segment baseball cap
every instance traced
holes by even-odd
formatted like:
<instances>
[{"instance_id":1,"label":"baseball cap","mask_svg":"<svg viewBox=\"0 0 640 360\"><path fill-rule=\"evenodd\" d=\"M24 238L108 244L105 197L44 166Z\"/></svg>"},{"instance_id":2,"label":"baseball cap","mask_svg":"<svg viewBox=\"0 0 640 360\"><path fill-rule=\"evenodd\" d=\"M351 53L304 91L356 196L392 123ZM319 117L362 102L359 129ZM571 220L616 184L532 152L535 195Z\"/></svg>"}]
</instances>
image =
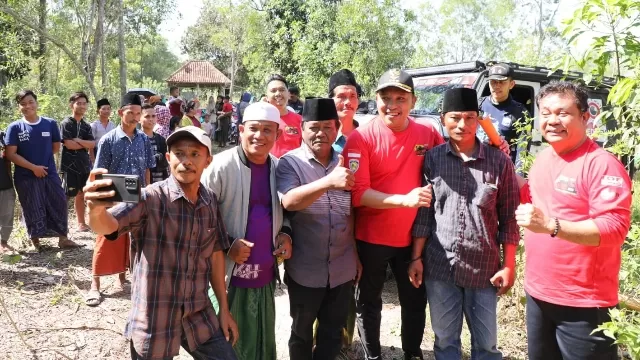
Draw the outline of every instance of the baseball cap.
<instances>
[{"instance_id":1,"label":"baseball cap","mask_svg":"<svg viewBox=\"0 0 640 360\"><path fill-rule=\"evenodd\" d=\"M280 126L282 126L279 110L273 105L269 103L260 101L261 102L256 102L246 107L243 115L242 122L253 121L269 121L274 122Z\"/></svg>"},{"instance_id":2,"label":"baseball cap","mask_svg":"<svg viewBox=\"0 0 640 360\"><path fill-rule=\"evenodd\" d=\"M209 152L211 151L211 140L204 130L201 129L194 126L187 126L178 129L175 131L166 139L167 147L170 148L172 144L181 139L188 138L194 139L200 143L208 148Z\"/></svg>"},{"instance_id":3,"label":"baseball cap","mask_svg":"<svg viewBox=\"0 0 640 360\"><path fill-rule=\"evenodd\" d=\"M395 87L410 93L414 93L414 86L412 78L409 74L402 70L398 69L390 69L381 76L378 82L378 85L376 89L376 92L388 87Z\"/></svg>"},{"instance_id":4,"label":"baseball cap","mask_svg":"<svg viewBox=\"0 0 640 360\"><path fill-rule=\"evenodd\" d=\"M493 66L489 69L489 73L488 80L496 80L500 81L507 80L508 77L513 77L513 69L508 65L504 63L500 63Z\"/></svg>"}]
</instances>

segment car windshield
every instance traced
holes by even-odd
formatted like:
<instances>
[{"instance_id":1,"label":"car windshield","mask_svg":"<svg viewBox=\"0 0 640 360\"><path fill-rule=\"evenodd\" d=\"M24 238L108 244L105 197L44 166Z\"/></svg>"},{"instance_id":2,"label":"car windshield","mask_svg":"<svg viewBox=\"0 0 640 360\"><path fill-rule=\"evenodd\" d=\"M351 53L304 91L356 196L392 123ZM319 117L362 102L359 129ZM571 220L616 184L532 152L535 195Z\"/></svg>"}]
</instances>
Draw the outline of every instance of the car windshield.
<instances>
[{"instance_id":1,"label":"car windshield","mask_svg":"<svg viewBox=\"0 0 640 360\"><path fill-rule=\"evenodd\" d=\"M411 111L411 115L432 115L439 114L440 107L443 95L445 91L451 88L462 87L472 87L479 74L477 73L462 73L458 74L437 75L414 78L415 93L417 98L415 108Z\"/></svg>"}]
</instances>

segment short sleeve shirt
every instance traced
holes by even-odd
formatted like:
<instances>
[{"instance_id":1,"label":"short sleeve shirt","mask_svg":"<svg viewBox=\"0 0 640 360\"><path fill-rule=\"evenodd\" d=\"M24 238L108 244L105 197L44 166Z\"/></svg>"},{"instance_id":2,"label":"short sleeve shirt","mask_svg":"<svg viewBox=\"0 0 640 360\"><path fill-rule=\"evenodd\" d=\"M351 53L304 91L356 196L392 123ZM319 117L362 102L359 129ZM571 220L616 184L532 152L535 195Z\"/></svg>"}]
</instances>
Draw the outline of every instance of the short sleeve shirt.
<instances>
[{"instance_id":1,"label":"short sleeve shirt","mask_svg":"<svg viewBox=\"0 0 640 360\"><path fill-rule=\"evenodd\" d=\"M69 172L79 174L88 174L91 169L91 163L87 149L72 150L67 148L63 144L61 160L61 172ZM91 126L83 119L78 122L72 117L68 117L63 120L60 127L61 129L62 141L78 138L82 140L93 141L94 139Z\"/></svg>"},{"instance_id":2,"label":"short sleeve shirt","mask_svg":"<svg viewBox=\"0 0 640 360\"><path fill-rule=\"evenodd\" d=\"M136 129L132 138L129 138L119 125L117 128L107 134L100 140L94 168L102 168L107 169L109 173L116 174L137 175L140 179L142 187L146 185L145 174L147 169L151 169L156 166L155 155L149 138L142 132Z\"/></svg>"},{"instance_id":3,"label":"short sleeve shirt","mask_svg":"<svg viewBox=\"0 0 640 360\"><path fill-rule=\"evenodd\" d=\"M5 139L6 146L17 146L17 154L21 156L31 163L37 165L47 167L48 177L58 177L53 152L53 144L61 141L61 138L58 126L55 120L42 117L35 123L27 122L24 118L11 123L7 129ZM15 168L14 180L36 177L31 170L16 165Z\"/></svg>"}]
</instances>

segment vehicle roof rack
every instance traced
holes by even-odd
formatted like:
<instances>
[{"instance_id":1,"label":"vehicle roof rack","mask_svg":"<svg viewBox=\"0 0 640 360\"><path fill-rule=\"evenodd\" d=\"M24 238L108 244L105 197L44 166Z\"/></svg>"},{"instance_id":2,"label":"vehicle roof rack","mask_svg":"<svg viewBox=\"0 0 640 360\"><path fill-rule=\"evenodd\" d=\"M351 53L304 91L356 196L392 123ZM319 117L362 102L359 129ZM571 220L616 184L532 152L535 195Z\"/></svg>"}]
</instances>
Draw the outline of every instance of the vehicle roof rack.
<instances>
[{"instance_id":1,"label":"vehicle roof rack","mask_svg":"<svg viewBox=\"0 0 640 360\"><path fill-rule=\"evenodd\" d=\"M433 75L450 73L484 71L486 68L485 64L480 61L472 61L470 62L465 62L432 66L419 68L407 69L403 70L414 77Z\"/></svg>"},{"instance_id":2,"label":"vehicle roof rack","mask_svg":"<svg viewBox=\"0 0 640 360\"><path fill-rule=\"evenodd\" d=\"M466 72L485 71L490 67L498 63L505 63L512 67L515 72L528 75L543 75L555 79L565 78L574 81L576 80L583 81L584 76L583 72L569 71L565 74L562 70L554 70L550 68L541 66L531 66L510 62L503 62L492 60L485 63L478 61L474 61L457 63L410 69L405 69L406 72L414 77L451 73ZM601 82L592 81L587 85L595 87L601 84L612 86L617 82L615 78L611 77L603 77Z\"/></svg>"}]
</instances>

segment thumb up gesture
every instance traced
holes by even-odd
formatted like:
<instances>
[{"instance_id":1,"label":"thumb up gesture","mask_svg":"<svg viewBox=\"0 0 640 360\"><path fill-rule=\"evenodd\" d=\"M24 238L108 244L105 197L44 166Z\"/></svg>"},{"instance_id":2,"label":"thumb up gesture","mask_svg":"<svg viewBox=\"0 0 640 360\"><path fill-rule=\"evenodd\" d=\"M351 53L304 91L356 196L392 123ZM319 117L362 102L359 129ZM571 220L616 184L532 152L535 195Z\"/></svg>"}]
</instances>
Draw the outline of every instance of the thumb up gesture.
<instances>
[{"instance_id":1,"label":"thumb up gesture","mask_svg":"<svg viewBox=\"0 0 640 360\"><path fill-rule=\"evenodd\" d=\"M326 181L329 189L342 190L349 190L353 187L355 182L355 178L352 171L344 167L344 158L342 155L338 155L339 161L337 165L332 172L325 177L325 181Z\"/></svg>"}]
</instances>

